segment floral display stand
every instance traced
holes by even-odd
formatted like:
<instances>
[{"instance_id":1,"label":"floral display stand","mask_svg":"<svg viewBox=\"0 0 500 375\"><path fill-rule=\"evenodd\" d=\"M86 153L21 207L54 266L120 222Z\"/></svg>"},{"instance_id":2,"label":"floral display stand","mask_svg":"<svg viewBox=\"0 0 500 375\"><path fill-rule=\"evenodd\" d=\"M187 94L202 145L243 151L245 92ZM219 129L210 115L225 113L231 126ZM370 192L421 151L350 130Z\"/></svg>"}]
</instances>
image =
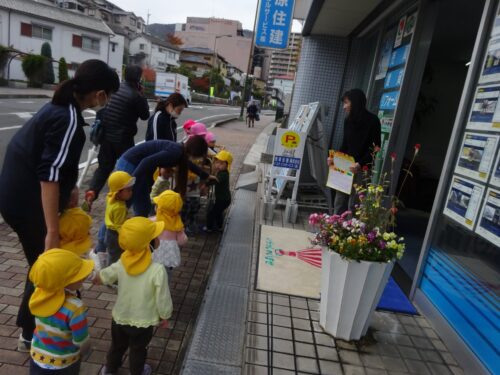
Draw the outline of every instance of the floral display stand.
<instances>
[{"instance_id":1,"label":"floral display stand","mask_svg":"<svg viewBox=\"0 0 500 375\"><path fill-rule=\"evenodd\" d=\"M395 262L386 263L365 261L355 261L342 259L340 255L324 247L322 254L321 292L320 315L320 326L329 334L337 338L349 341L358 340L366 334L374 311L380 299Z\"/></svg>"}]
</instances>

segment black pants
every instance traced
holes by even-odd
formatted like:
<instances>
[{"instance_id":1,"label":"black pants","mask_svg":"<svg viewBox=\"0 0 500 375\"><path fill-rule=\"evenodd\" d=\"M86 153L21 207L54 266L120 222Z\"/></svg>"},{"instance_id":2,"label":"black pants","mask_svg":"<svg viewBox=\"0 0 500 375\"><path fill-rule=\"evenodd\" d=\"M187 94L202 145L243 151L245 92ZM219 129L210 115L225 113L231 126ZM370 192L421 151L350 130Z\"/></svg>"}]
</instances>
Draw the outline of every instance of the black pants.
<instances>
[{"instance_id":1,"label":"black pants","mask_svg":"<svg viewBox=\"0 0 500 375\"><path fill-rule=\"evenodd\" d=\"M125 325L119 325L113 319L111 331L112 339L111 347L107 355L107 373L116 373L121 366L122 365L123 357L128 347L129 350L129 365L131 375L141 375L144 367L147 355L147 347L153 336L153 326L146 328L141 328Z\"/></svg>"},{"instance_id":2,"label":"black pants","mask_svg":"<svg viewBox=\"0 0 500 375\"><path fill-rule=\"evenodd\" d=\"M29 375L76 375L80 373L80 368L81 362L79 361L65 368L56 370L50 369L45 369L39 366L32 360L30 362L30 368Z\"/></svg>"},{"instance_id":3,"label":"black pants","mask_svg":"<svg viewBox=\"0 0 500 375\"><path fill-rule=\"evenodd\" d=\"M98 167L93 176L89 189L94 191L97 196L106 183L109 176L114 169L117 160L127 150L134 146L134 142L133 138L119 143L110 142L105 139L100 146L98 156Z\"/></svg>"},{"instance_id":4,"label":"black pants","mask_svg":"<svg viewBox=\"0 0 500 375\"><path fill-rule=\"evenodd\" d=\"M29 266L28 273L34 263L42 252L43 253L45 245L46 227L44 218L42 212L36 212L32 211L29 217L17 217L4 213L2 215L5 221L17 234ZM22 334L25 339L31 341L35 327L35 320L29 309L29 300L34 291L33 285L27 275L23 298L19 310L16 323L18 327L22 327Z\"/></svg>"},{"instance_id":5,"label":"black pants","mask_svg":"<svg viewBox=\"0 0 500 375\"><path fill-rule=\"evenodd\" d=\"M118 240L118 232L114 230L108 228L106 231L105 240L106 245L108 254L108 266L118 261L120 258L123 250L120 247Z\"/></svg>"},{"instance_id":6,"label":"black pants","mask_svg":"<svg viewBox=\"0 0 500 375\"><path fill-rule=\"evenodd\" d=\"M212 208L208 211L207 216L207 228L211 230L216 229L222 228L224 220L224 212L230 205L231 201L221 200L216 200Z\"/></svg>"}]
</instances>

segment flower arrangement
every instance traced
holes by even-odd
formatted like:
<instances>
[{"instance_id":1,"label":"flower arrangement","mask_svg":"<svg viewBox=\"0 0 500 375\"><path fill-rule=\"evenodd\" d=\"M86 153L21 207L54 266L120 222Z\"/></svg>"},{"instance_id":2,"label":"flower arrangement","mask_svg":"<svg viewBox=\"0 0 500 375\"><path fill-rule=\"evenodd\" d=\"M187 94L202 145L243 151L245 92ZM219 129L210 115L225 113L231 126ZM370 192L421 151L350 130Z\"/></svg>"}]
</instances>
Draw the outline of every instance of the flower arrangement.
<instances>
[{"instance_id":1,"label":"flower arrangement","mask_svg":"<svg viewBox=\"0 0 500 375\"><path fill-rule=\"evenodd\" d=\"M362 185L354 185L359 202L355 207L355 212L347 211L339 215L331 215L316 213L311 214L309 218L309 224L318 229L312 243L328 247L331 250L336 252L346 259L358 261L389 262L402 257L405 249L404 238L398 237L394 230L396 223L395 217L398 210L399 196L415 159L420 149L420 144L414 146L414 153L409 167L406 173L397 196L389 196L392 186L393 167L397 157L393 152L390 156L391 160L391 170L389 174L385 173L379 179L371 167L364 166L362 170L363 181ZM380 155L380 147L375 147L372 155L374 162Z\"/></svg>"}]
</instances>

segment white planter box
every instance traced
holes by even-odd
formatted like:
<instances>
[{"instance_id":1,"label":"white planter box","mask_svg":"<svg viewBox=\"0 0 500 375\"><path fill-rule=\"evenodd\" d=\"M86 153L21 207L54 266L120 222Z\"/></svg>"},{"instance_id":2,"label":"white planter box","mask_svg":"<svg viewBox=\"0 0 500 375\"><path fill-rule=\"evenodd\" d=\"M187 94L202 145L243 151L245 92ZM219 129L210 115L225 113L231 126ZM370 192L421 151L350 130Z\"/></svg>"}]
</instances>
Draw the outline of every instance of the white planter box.
<instances>
[{"instance_id":1,"label":"white planter box","mask_svg":"<svg viewBox=\"0 0 500 375\"><path fill-rule=\"evenodd\" d=\"M337 338L345 340L358 340L367 333L372 314L378 303L392 270L394 263L382 263L363 261L359 262L343 260L340 255L323 247L322 258L320 325L327 333Z\"/></svg>"}]
</instances>

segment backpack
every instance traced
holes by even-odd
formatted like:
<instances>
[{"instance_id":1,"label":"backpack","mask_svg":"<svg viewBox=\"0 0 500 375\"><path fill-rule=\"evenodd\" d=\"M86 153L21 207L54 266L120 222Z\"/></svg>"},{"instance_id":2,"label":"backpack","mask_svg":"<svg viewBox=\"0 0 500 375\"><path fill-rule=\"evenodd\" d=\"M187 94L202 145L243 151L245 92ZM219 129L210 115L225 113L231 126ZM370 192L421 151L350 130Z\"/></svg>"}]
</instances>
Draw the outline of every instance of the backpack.
<instances>
[{"instance_id":1,"label":"backpack","mask_svg":"<svg viewBox=\"0 0 500 375\"><path fill-rule=\"evenodd\" d=\"M94 122L91 126L90 133L89 132L90 141L96 146L101 145L104 139L104 128L102 124L103 111L106 109L101 109L96 115L95 121Z\"/></svg>"}]
</instances>

